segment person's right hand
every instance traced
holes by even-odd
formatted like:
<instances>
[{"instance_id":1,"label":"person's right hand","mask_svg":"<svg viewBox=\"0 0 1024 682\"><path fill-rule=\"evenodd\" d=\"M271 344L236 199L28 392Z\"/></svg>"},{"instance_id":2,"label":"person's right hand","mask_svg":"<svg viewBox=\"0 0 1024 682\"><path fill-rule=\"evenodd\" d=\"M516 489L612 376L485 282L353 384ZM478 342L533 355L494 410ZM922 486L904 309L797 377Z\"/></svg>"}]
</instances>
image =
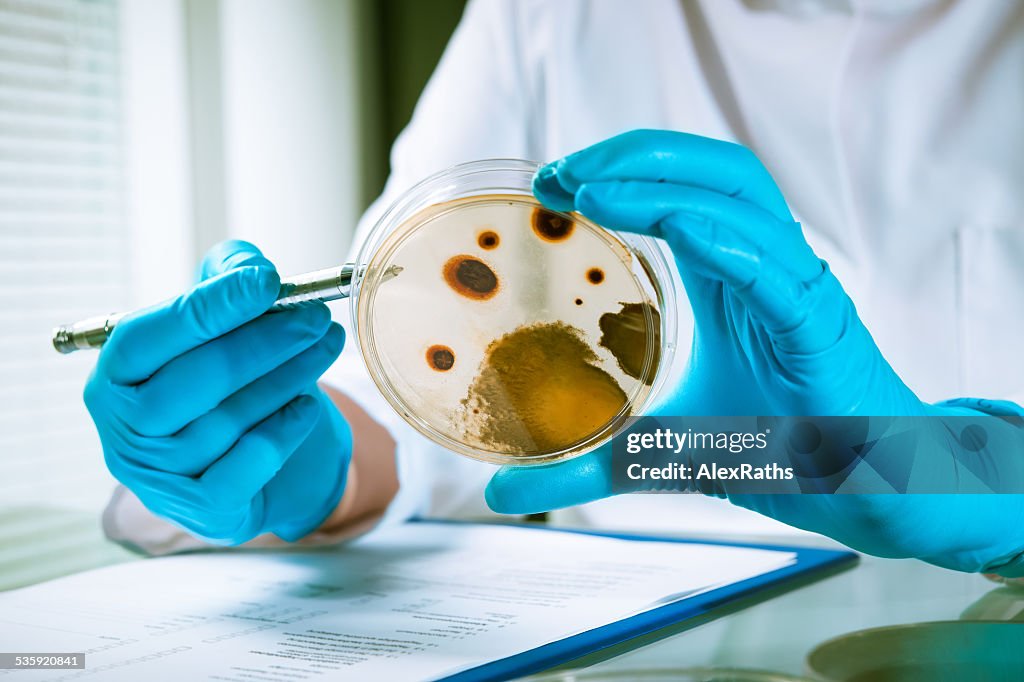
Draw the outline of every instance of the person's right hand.
<instances>
[{"instance_id":1,"label":"person's right hand","mask_svg":"<svg viewBox=\"0 0 1024 682\"><path fill-rule=\"evenodd\" d=\"M292 541L314 530L336 507L343 491L351 453L351 434L343 417L315 383L341 352L345 334L322 303L266 314L279 292L280 280L272 264L253 246L244 242L224 242L211 250L201 265L199 285L180 297L127 316L119 322L101 352L83 396L99 433L108 468L147 508L202 539L219 544L239 544L267 531Z\"/></svg>"}]
</instances>

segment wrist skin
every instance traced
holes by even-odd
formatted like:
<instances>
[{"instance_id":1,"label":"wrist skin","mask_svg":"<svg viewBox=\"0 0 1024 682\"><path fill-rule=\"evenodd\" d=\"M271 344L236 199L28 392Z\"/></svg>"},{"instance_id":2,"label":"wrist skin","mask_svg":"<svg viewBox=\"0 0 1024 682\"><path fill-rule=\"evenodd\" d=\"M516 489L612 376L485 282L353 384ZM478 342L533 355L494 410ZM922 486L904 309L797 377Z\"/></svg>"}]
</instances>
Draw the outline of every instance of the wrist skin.
<instances>
[{"instance_id":1,"label":"wrist skin","mask_svg":"<svg viewBox=\"0 0 1024 682\"><path fill-rule=\"evenodd\" d=\"M382 515L397 493L399 488L395 458L396 444L386 429L378 423L360 406L345 394L326 384L319 384L321 388L346 420L352 431L352 454L344 491L338 504L316 531L322 533L336 533L352 526L361 525L368 520Z\"/></svg>"}]
</instances>

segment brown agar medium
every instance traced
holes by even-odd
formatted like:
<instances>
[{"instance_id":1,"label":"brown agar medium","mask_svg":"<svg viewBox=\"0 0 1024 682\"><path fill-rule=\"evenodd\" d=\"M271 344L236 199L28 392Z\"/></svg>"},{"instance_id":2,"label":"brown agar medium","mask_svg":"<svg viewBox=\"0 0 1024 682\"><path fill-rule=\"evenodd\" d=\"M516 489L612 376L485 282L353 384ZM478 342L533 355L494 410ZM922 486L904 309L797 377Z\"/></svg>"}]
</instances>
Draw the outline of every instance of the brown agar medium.
<instances>
[{"instance_id":1,"label":"brown agar medium","mask_svg":"<svg viewBox=\"0 0 1024 682\"><path fill-rule=\"evenodd\" d=\"M610 437L649 396L660 358L661 319L658 313L659 289L630 249L612 234L579 217L548 211L528 195L484 194L431 205L406 219L382 242L368 265L366 288L357 301L359 341L370 372L383 394L414 427L444 446L471 457L498 463L533 463L558 460L584 452ZM384 282L378 275L394 265L403 267L401 275Z\"/></svg>"}]
</instances>

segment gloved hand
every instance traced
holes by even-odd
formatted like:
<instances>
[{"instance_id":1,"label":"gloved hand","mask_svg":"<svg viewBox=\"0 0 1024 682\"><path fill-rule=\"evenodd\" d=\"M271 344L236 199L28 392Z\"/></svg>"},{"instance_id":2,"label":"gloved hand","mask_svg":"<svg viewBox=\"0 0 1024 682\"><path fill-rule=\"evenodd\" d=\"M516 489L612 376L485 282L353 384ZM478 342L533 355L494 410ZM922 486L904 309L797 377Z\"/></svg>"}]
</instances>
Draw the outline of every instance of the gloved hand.
<instances>
[{"instance_id":1,"label":"gloved hand","mask_svg":"<svg viewBox=\"0 0 1024 682\"><path fill-rule=\"evenodd\" d=\"M315 530L337 505L344 489L351 452L351 434L346 421L315 382L340 354L345 334L322 303L266 314L279 292L280 280L272 264L251 244L235 241L221 243L210 251L200 267L200 284L182 296L121 319L102 350L84 391L85 401L99 433L107 466L117 479L136 494L148 509L209 543L238 545L268 531L290 542Z\"/></svg>"},{"instance_id":2,"label":"gloved hand","mask_svg":"<svg viewBox=\"0 0 1024 682\"><path fill-rule=\"evenodd\" d=\"M967 415L983 413L979 403L962 401L935 406L921 402L886 362L837 279L807 244L779 189L754 154L742 146L676 132L639 130L618 136L540 168L533 189L540 202L556 210L575 210L607 227L663 238L673 251L694 315L695 329L689 364L683 378L654 413L665 415ZM1024 571L1019 556L1024 549L1024 495L732 495L728 482L718 481L714 493L789 524L828 535L854 548L881 556L916 557L960 570ZM485 493L492 508L503 513L528 513L583 503L612 494L609 446L555 466L503 469L496 474ZM1024 438L1018 430L1000 430L998 441L1017 450L997 453L1007 465L1024 451ZM956 477L956 467L943 465L955 452L935 452L936 471Z\"/></svg>"}]
</instances>

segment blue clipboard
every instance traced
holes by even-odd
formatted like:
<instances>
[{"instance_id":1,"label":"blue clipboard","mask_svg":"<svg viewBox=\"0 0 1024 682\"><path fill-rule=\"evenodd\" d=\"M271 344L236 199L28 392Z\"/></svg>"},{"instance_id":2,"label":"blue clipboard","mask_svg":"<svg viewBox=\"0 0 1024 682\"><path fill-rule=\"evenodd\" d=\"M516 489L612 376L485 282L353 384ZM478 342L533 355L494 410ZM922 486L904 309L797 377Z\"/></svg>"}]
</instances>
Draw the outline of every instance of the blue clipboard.
<instances>
[{"instance_id":1,"label":"blue clipboard","mask_svg":"<svg viewBox=\"0 0 1024 682\"><path fill-rule=\"evenodd\" d=\"M694 540L528 525L528 529L540 532L564 532L631 540L726 546L791 552L796 555L796 562L783 568L655 608L620 621L615 622L442 678L443 682L489 682L512 679L537 673L587 655L667 627L693 621L693 625L707 621L706 616L724 615L725 607L757 595L774 596L854 566L859 560L858 554L850 551L714 541ZM425 523L470 523L459 521L428 519L415 519ZM509 525L505 524L473 524L478 525Z\"/></svg>"}]
</instances>

